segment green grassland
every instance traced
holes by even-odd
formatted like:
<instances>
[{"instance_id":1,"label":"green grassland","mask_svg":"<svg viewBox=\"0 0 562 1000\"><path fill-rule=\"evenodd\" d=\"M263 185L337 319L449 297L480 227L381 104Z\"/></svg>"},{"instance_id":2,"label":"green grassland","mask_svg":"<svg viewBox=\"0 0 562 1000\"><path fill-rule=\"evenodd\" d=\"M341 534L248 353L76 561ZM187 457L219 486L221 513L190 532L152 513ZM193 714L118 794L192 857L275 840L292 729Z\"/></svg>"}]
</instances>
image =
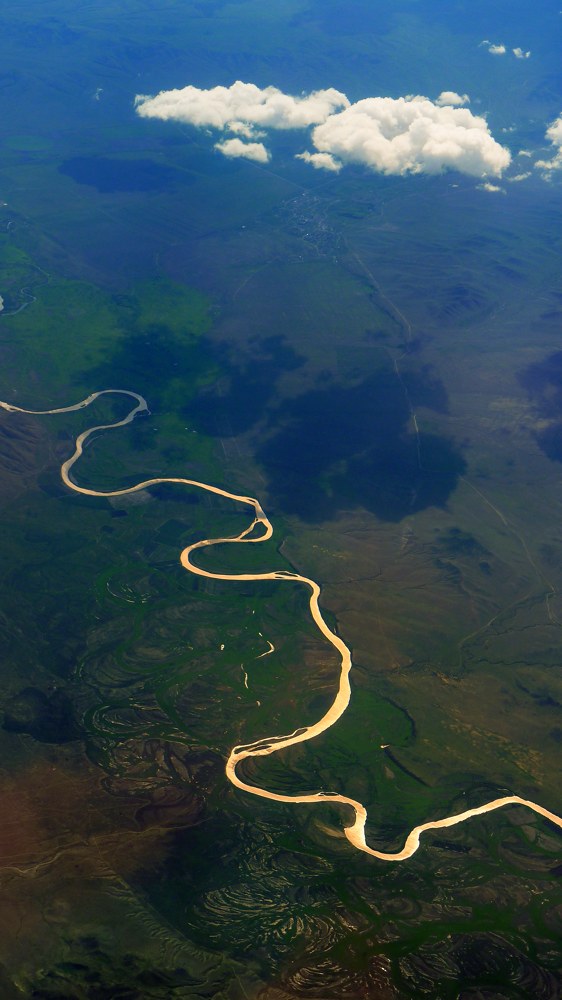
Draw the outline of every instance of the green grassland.
<instances>
[{"instance_id":1,"label":"green grassland","mask_svg":"<svg viewBox=\"0 0 562 1000\"><path fill-rule=\"evenodd\" d=\"M190 352L209 325L208 304L204 298L191 290L163 279L154 279L135 285L127 295L114 296L89 283L61 278L35 269L35 264L26 252L17 245L18 231L11 237L7 234L0 250L4 287L15 301L20 281L28 290L24 309L8 300L2 320L2 339L7 348L17 351L17 364L12 364L13 385L22 400L33 391L36 401L31 408L46 408L54 387L62 396L65 392L94 391L93 382L109 357L114 357L113 378L126 380L123 384L112 383L113 387L124 388L130 379L148 384L145 368L150 367L152 384L157 378L157 369L194 365ZM169 372L168 391L174 393L172 371ZM144 347L144 358L139 358Z\"/></svg>"},{"instance_id":2,"label":"green grassland","mask_svg":"<svg viewBox=\"0 0 562 1000\"><path fill-rule=\"evenodd\" d=\"M102 400L84 413L38 418L52 440L52 459L29 497L6 508L5 615L20 630L4 680L7 703L20 691L22 654L28 662L26 683L45 690L54 677L71 698L88 756L100 768L112 793L156 799L166 787L188 788L191 779L158 761L150 748L160 746L166 761L192 758L210 769L203 788L217 850L227 851L225 837L255 824L256 804L246 796L226 792L220 766L232 745L312 722L327 709L337 680L337 663L310 626L304 589L286 584L233 584L196 579L183 572L177 559L182 546L197 538L236 534L247 524L247 512L184 487L112 502L76 497L63 490L56 471L79 429L123 416L127 402ZM411 825L513 789L539 799L556 791L551 762L556 746L543 729L555 730L554 713L540 702L556 696L542 662L511 667L519 644L483 659L493 632L479 631L489 618L515 605L520 616L515 635L530 627L538 635L546 586L531 567L520 537L537 550L526 524L507 527L470 486L463 486L445 511L428 510L411 524L377 525L366 512L350 511L336 523L308 527L281 515L271 544L221 548L195 556L203 565L228 572L257 571L293 564L325 584L323 601L354 650L353 704L338 725L315 743L245 768L249 780L292 794L321 788L358 796L369 807L369 838L381 846L398 848ZM225 375L212 343L221 343L230 324L248 322L248 341L240 337L240 356L252 357L253 341L273 303L273 332L283 307L294 350L306 351L307 367L287 372L268 405L301 392L322 366L353 384L367 364L375 372L404 338L383 303L370 312L371 285L349 270L330 282L334 307L321 299L334 265L321 263L301 269L298 284L290 266L268 268L255 277L254 298L238 297L209 334L209 305L201 296L166 278L135 282L126 292L108 294L89 283L50 276L27 309L1 321L14 358L4 375L6 397L18 385L17 401L39 407L65 403L103 386L128 387L147 395L153 416L93 441L76 471L80 482L108 490L152 476L182 475L262 495L256 463L243 462L183 414L185 403ZM488 925L483 893L474 895L474 870L482 882L495 883L494 920L507 940L516 940L516 916L502 901L506 885L519 886L522 858L534 858L533 890L550 900L553 843L535 820L515 814L484 819L429 840L410 868L410 913L398 916L400 950L420 949L425 943L424 919L437 937ZM351 856L340 835L345 816L327 807L294 809L258 804L268 835L301 866L326 855L332 858L331 890L357 921L357 907L370 915L371 937L384 934L385 916L374 913L369 863ZM183 907L174 853L168 879L137 870L133 878L165 917L202 944L201 906L217 945L229 952L233 918L239 942L264 931L258 896L243 927L231 913L218 922L205 907L211 883L200 876L193 904ZM333 341L345 318L358 341L331 353L320 350L322 333ZM500 496L496 464L492 499L512 525L510 481ZM397 890L396 876L386 869L376 875L388 909ZM456 887L452 909L436 901L432 881ZM203 859L206 849L187 823L180 840ZM281 964L290 952L290 937L281 933L273 952ZM364 336L375 325L388 327L383 349ZM424 419L440 430L448 418L428 409ZM468 479L488 496L491 487L469 470ZM339 930L331 955L340 962L344 938ZM275 643L275 654L258 660L267 639ZM347 894L351 869L357 880L352 903ZM360 954L345 962L363 975ZM244 878L245 856L239 855L236 878ZM320 899L312 912L328 919ZM545 519L547 496L536 510ZM301 916L313 934L310 911ZM215 873L216 892L226 891Z\"/></svg>"}]
</instances>

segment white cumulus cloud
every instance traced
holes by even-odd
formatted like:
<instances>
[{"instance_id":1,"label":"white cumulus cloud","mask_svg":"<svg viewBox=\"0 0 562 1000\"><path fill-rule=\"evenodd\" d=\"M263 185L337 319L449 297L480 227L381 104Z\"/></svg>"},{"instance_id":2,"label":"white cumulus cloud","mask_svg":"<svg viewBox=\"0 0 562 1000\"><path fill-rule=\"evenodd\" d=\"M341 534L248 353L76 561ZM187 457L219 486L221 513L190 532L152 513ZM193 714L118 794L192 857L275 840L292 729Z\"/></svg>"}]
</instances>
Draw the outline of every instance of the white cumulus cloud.
<instances>
[{"instance_id":1,"label":"white cumulus cloud","mask_svg":"<svg viewBox=\"0 0 562 1000\"><path fill-rule=\"evenodd\" d=\"M263 143L249 140L263 138L268 129L311 129L312 151L301 152L297 157L315 168L338 172L344 164L356 163L385 174L438 173L451 169L478 177L499 176L510 162L510 153L493 138L485 120L461 106L469 102L468 96L444 90L434 103L426 97L409 95L405 98L370 97L351 104L346 95L332 88L294 97L271 86L261 89L253 84L238 81L229 87L219 87L203 90L193 86L162 92L156 96L138 95L135 101L137 113L145 117L186 122L196 127L234 133L234 137L216 143L215 148L228 157L243 157L264 163L271 157Z\"/></svg>"},{"instance_id":2,"label":"white cumulus cloud","mask_svg":"<svg viewBox=\"0 0 562 1000\"><path fill-rule=\"evenodd\" d=\"M510 152L493 139L485 119L474 115L467 108L440 107L425 97L401 98L396 99L379 97L364 99L336 114L314 128L312 138L316 151L329 153L344 163L363 164L378 172L401 175L421 173L438 174L449 168L474 176L500 175L510 162Z\"/></svg>"},{"instance_id":3,"label":"white cumulus cloud","mask_svg":"<svg viewBox=\"0 0 562 1000\"><path fill-rule=\"evenodd\" d=\"M339 172L343 164L336 159L329 153L323 152L311 153L306 151L296 155L296 158L304 161L310 164L316 169L323 169L335 172Z\"/></svg>"},{"instance_id":4,"label":"white cumulus cloud","mask_svg":"<svg viewBox=\"0 0 562 1000\"><path fill-rule=\"evenodd\" d=\"M534 163L536 168L549 172L555 170L562 169L562 114L547 128L546 135L554 147L554 157L550 160L538 160Z\"/></svg>"},{"instance_id":5,"label":"white cumulus cloud","mask_svg":"<svg viewBox=\"0 0 562 1000\"><path fill-rule=\"evenodd\" d=\"M220 86L206 90L191 86L162 92L155 96L138 95L135 100L137 113L142 116L167 120L175 120L201 127L224 128L231 123L243 123L278 129L296 129L308 127L322 121L335 110L349 104L347 97L333 88L316 91L300 97L296 97L286 94L272 86L261 89L254 84L237 81L228 88Z\"/></svg>"},{"instance_id":6,"label":"white cumulus cloud","mask_svg":"<svg viewBox=\"0 0 562 1000\"><path fill-rule=\"evenodd\" d=\"M480 44L487 48L488 52L494 55L503 55L507 52L506 47L503 43L495 44L497 43L492 43L487 40L483 40Z\"/></svg>"},{"instance_id":7,"label":"white cumulus cloud","mask_svg":"<svg viewBox=\"0 0 562 1000\"><path fill-rule=\"evenodd\" d=\"M487 51L493 55L504 55L508 51L504 43L492 43L489 39L484 39L479 44L487 49ZM526 51L522 48L518 46L511 49L511 51L516 58L522 60L530 58L531 54L531 51Z\"/></svg>"},{"instance_id":8,"label":"white cumulus cloud","mask_svg":"<svg viewBox=\"0 0 562 1000\"><path fill-rule=\"evenodd\" d=\"M263 137L266 133L256 128L252 125L242 121L233 121L228 123L226 127L228 131L245 137L246 138L254 138L254 139Z\"/></svg>"},{"instance_id":9,"label":"white cumulus cloud","mask_svg":"<svg viewBox=\"0 0 562 1000\"><path fill-rule=\"evenodd\" d=\"M546 134L550 141L559 147L562 147L562 113L548 128Z\"/></svg>"},{"instance_id":10,"label":"white cumulus cloud","mask_svg":"<svg viewBox=\"0 0 562 1000\"><path fill-rule=\"evenodd\" d=\"M440 106L462 106L470 103L470 99L467 94L461 95L452 91L443 91L436 100L436 104Z\"/></svg>"},{"instance_id":11,"label":"white cumulus cloud","mask_svg":"<svg viewBox=\"0 0 562 1000\"><path fill-rule=\"evenodd\" d=\"M483 190L492 193L500 193L504 194L506 193L504 189L497 185L489 182L486 182L478 186L479 190Z\"/></svg>"},{"instance_id":12,"label":"white cumulus cloud","mask_svg":"<svg viewBox=\"0 0 562 1000\"><path fill-rule=\"evenodd\" d=\"M270 155L263 143L259 142L244 142L239 138L235 137L215 144L215 148L224 155L231 158L245 158L256 162L265 163L269 161Z\"/></svg>"}]
</instances>

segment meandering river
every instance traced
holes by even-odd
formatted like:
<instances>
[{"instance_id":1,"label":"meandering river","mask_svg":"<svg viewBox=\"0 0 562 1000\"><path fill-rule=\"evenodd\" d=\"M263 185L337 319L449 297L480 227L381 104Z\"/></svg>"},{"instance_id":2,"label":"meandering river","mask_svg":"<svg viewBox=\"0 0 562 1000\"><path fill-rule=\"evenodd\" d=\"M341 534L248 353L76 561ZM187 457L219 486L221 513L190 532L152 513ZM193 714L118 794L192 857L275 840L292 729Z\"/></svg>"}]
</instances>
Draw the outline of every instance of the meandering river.
<instances>
[{"instance_id":1,"label":"meandering river","mask_svg":"<svg viewBox=\"0 0 562 1000\"><path fill-rule=\"evenodd\" d=\"M87 408L99 398L106 395L127 396L136 402L124 419L108 424L95 425L76 437L74 454L61 465L61 477L66 486L77 493L98 497L115 497L127 495L156 485L173 483L195 487L247 506L251 511L252 521L239 535L201 540L183 549L180 555L181 564L187 571L202 577L227 581L284 581L308 588L310 613L318 629L339 654L341 663L338 687L331 705L323 716L314 724L298 728L292 734L267 736L252 743L233 747L226 763L226 775L232 784L243 791L259 797L290 804L328 802L341 805L354 816L353 822L344 828L345 836L355 848L382 861L393 862L406 860L414 854L420 845L420 837L426 831L449 827L466 821L473 817L512 805L525 806L562 829L562 818L537 803L514 795L498 798L477 807L417 826L409 833L402 849L394 853L382 852L367 845L365 838L366 810L362 803L343 795L320 792L302 795L284 795L244 782L237 769L244 759L270 755L290 746L312 740L335 724L345 711L350 701L351 693L349 676L352 666L350 650L341 638L329 628L320 609L321 588L317 582L298 573L282 570L256 574L222 574L205 570L191 560L194 553L209 546L223 544L258 544L272 537L273 527L257 499L233 493L203 482L180 477L148 479L130 487L109 491L99 491L80 486L71 477L71 471L81 456L86 440L98 432L124 426L132 422L138 414L150 412L144 396L132 391L117 389L105 389L93 393L74 405L44 410L29 410L0 400L0 407L10 412L40 415L67 413Z\"/></svg>"}]
</instances>

